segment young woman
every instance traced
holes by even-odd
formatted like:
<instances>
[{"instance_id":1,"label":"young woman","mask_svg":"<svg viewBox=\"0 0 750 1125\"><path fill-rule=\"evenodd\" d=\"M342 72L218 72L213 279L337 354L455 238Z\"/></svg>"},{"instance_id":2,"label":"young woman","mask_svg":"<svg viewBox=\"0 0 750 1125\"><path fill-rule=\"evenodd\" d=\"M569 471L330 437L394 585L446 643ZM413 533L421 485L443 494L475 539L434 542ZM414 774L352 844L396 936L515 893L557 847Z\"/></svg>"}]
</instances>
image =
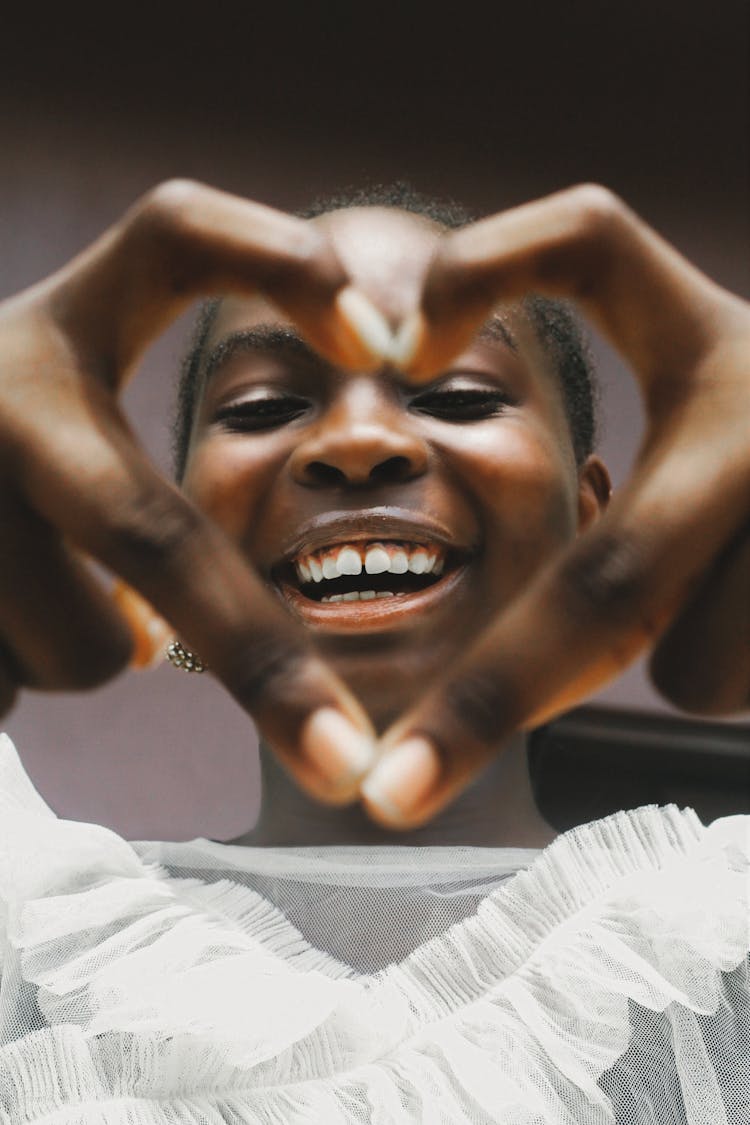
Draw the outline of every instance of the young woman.
<instances>
[{"instance_id":1,"label":"young woman","mask_svg":"<svg viewBox=\"0 0 750 1125\"><path fill-rule=\"evenodd\" d=\"M746 633L750 464L747 306L705 279L605 190L588 186L455 230L405 207L344 206L305 221L181 182L158 189L65 271L2 308L5 547L2 558L2 690L8 706L18 686L79 687L110 677L130 658L147 659L154 607L176 629L177 664L208 665L250 712L263 735L264 809L245 845L128 843L98 826L60 822L32 788L11 746L0 756L0 899L5 911L0 1106L10 1120L183 1121L741 1121L748 1075L740 1029L747 1014L747 817L701 824L691 809L645 807L557 835L533 804L522 733L599 686L650 644L656 681L673 699L704 711L748 706L750 662ZM205 311L183 381L178 491L159 478L138 449L114 397L145 345L197 292L230 293ZM573 296L631 360L644 392L649 426L632 480L610 504L608 472L592 448L591 386L573 326L563 310L528 293ZM147 600L124 589L113 603L93 581L80 552L104 562Z\"/></svg>"}]
</instances>

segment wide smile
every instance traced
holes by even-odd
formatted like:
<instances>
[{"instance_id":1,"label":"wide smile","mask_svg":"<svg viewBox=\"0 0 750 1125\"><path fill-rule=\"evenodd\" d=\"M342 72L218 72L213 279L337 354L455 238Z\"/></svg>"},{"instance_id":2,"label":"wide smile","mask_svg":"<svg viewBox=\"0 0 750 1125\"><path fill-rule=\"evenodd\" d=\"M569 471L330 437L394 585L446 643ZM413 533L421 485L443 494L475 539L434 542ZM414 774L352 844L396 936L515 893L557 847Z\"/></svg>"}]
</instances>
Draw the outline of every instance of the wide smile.
<instances>
[{"instance_id":1,"label":"wide smile","mask_svg":"<svg viewBox=\"0 0 750 1125\"><path fill-rule=\"evenodd\" d=\"M469 560L466 552L429 542L367 541L350 541L281 564L272 574L275 585L294 615L309 627L317 631L340 633L363 632L383 632L413 625L416 619L433 611L449 596L455 596L456 587L464 580Z\"/></svg>"}]
</instances>

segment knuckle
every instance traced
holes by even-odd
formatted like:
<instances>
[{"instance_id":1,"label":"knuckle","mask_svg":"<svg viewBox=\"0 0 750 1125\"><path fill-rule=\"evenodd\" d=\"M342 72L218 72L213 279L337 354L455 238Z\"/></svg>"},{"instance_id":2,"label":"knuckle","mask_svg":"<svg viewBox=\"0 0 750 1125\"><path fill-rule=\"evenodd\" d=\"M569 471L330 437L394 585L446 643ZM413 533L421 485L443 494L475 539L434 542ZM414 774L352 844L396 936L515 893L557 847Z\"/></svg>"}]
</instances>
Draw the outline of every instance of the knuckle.
<instances>
[{"instance_id":1,"label":"knuckle","mask_svg":"<svg viewBox=\"0 0 750 1125\"><path fill-rule=\"evenodd\" d=\"M155 278L159 279L175 294L184 295L193 291L193 276L200 267L205 232L204 228L205 202L211 189L187 179L172 179L158 185L142 197L125 218L123 233L123 242L127 253L142 272L145 262Z\"/></svg>"},{"instance_id":2,"label":"knuckle","mask_svg":"<svg viewBox=\"0 0 750 1125\"><path fill-rule=\"evenodd\" d=\"M509 685L505 685L489 670L475 670L454 681L446 687L445 699L449 712L455 715L461 729L459 738L451 738L451 743L458 745L465 744L467 738L478 745L479 749L492 745L514 722L514 717L521 712L520 700ZM447 769L451 763L444 760L443 765ZM437 738L436 743L439 747L441 740ZM466 754L471 750L467 745Z\"/></svg>"},{"instance_id":3,"label":"knuckle","mask_svg":"<svg viewBox=\"0 0 750 1125\"><path fill-rule=\"evenodd\" d=\"M144 486L133 489L129 481L127 486L117 488L109 507L106 531L106 548L126 575L139 580L153 575L154 571L166 571L190 549L203 526L201 517L191 506L181 501L165 488Z\"/></svg>"},{"instance_id":4,"label":"knuckle","mask_svg":"<svg viewBox=\"0 0 750 1125\"><path fill-rule=\"evenodd\" d=\"M146 260L154 274L159 277L176 293L191 291L191 278L200 265L205 239L205 227L206 201L211 189L190 180L173 179L160 184L145 195L128 215L124 233L124 243L133 259L142 267Z\"/></svg>"},{"instance_id":5,"label":"knuckle","mask_svg":"<svg viewBox=\"0 0 750 1125\"><path fill-rule=\"evenodd\" d=\"M160 183L144 195L136 206L132 218L133 226L141 233L157 238L171 235L185 225L186 219L200 203L205 193L203 186L188 179L175 178Z\"/></svg>"},{"instance_id":6,"label":"knuckle","mask_svg":"<svg viewBox=\"0 0 750 1125\"><path fill-rule=\"evenodd\" d=\"M563 595L563 604L571 608L576 618L585 622L606 619L614 624L639 624L648 629L645 605L648 588L648 576L641 549L633 535L622 531L613 531L597 537L577 549L571 559L564 563L559 576Z\"/></svg>"},{"instance_id":7,"label":"knuckle","mask_svg":"<svg viewBox=\"0 0 750 1125\"><path fill-rule=\"evenodd\" d=\"M264 637L239 645L224 664L222 678L238 702L251 713L270 707L277 712L279 703L304 709L303 688L308 657L293 641L284 637Z\"/></svg>"},{"instance_id":8,"label":"knuckle","mask_svg":"<svg viewBox=\"0 0 750 1125\"><path fill-rule=\"evenodd\" d=\"M563 208L559 233L543 249L538 263L539 277L555 286L562 282L569 295L584 298L600 287L612 266L627 210L623 202L610 190L597 184L582 184L568 190L563 196Z\"/></svg>"},{"instance_id":9,"label":"knuckle","mask_svg":"<svg viewBox=\"0 0 750 1125\"><path fill-rule=\"evenodd\" d=\"M579 238L595 243L605 241L620 224L625 211L625 203L613 192L604 186L594 183L584 183L570 189L568 200L571 207L575 232Z\"/></svg>"}]
</instances>

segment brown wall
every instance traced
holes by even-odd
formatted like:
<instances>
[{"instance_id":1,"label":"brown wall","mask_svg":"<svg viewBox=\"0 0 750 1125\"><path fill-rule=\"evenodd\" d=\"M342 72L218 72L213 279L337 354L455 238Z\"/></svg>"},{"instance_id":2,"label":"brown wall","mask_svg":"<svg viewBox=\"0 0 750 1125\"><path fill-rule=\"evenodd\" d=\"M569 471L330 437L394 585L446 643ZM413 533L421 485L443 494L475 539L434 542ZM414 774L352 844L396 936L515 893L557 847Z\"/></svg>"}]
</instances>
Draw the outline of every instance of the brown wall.
<instances>
[{"instance_id":1,"label":"brown wall","mask_svg":"<svg viewBox=\"0 0 750 1125\"><path fill-rule=\"evenodd\" d=\"M314 194L354 182L408 178L421 190L453 194L481 212L494 211L578 181L597 180L610 185L699 265L726 285L749 296L747 8L742 2L688 5L662 1L645 4L540 4L519 12L505 5L456 5L449 21L439 23L434 4L282 4L265 13L252 4L207 8L196 23L180 8L171 22L162 6L142 26L128 9L101 8L94 20L68 12L54 25L35 17L4 28L0 52L0 293L9 294L57 267L96 235L144 189L170 175L190 176L280 207L302 206ZM164 668L146 675L131 674L85 698L26 696L6 723L37 786L60 815L103 822L132 838L228 837L250 827L258 805L255 735L244 714L206 677L197 682ZM173 373L184 333L184 321L156 346L127 395L127 404L149 451L167 469L167 419ZM641 414L635 386L609 348L595 341L606 394L604 452L618 484L626 474L637 444ZM605 703L641 710L667 711L637 667L598 697Z\"/></svg>"}]
</instances>

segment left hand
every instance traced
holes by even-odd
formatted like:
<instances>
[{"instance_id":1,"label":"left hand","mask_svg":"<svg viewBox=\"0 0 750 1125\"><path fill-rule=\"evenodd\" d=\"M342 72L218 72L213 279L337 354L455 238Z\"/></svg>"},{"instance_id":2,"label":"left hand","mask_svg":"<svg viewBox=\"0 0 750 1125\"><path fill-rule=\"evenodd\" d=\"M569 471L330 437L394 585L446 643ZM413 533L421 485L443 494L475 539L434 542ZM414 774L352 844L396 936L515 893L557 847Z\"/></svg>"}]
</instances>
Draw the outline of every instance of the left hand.
<instances>
[{"instance_id":1,"label":"left hand","mask_svg":"<svg viewBox=\"0 0 750 1125\"><path fill-rule=\"evenodd\" d=\"M573 299L629 362L643 392L647 427L632 474L600 520L538 574L520 597L488 626L463 659L381 737L381 760L363 784L362 799L370 818L386 827L409 829L428 823L474 779L515 730L537 727L602 687L649 647L653 649L649 670L657 689L677 706L695 712L728 713L750 708L750 306L703 275L606 189L586 184L443 235L426 280L421 309L403 329L403 341L411 338L413 357L403 366L415 385L429 379L465 346L499 301L515 301L528 292ZM375 783L393 781L376 805ZM395 774L396 754L405 770Z\"/></svg>"}]
</instances>

